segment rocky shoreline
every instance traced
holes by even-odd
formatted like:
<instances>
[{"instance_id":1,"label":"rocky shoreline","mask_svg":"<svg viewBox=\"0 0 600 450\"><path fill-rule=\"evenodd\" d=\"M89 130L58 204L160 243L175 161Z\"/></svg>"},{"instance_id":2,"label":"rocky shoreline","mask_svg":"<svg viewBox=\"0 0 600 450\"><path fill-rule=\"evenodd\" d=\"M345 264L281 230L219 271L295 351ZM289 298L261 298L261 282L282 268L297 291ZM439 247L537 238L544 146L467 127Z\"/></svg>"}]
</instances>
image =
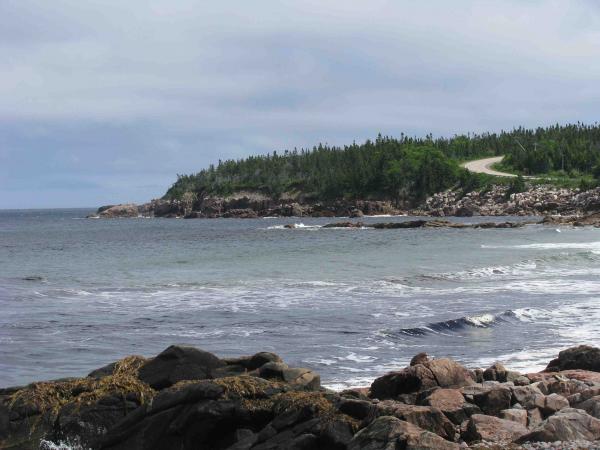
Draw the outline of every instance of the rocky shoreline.
<instances>
[{"instance_id":1,"label":"rocky shoreline","mask_svg":"<svg viewBox=\"0 0 600 450\"><path fill-rule=\"evenodd\" d=\"M310 200L299 195L293 196L284 196L276 200L256 192L240 192L227 197L218 197L208 196L188 202L173 200L158 199L142 205L131 204L109 205L101 207L90 218L153 217L180 218L248 218L271 217L342 217L359 218L364 216L389 215L432 216L437 217L456 216L460 217L483 216L542 216L581 217L600 211L600 188L584 191L577 189L560 189L550 186L530 186L525 192L509 194L509 187L502 185L496 185L485 191L474 191L467 193L455 190L449 190L433 195L416 208L400 207L390 200L338 200L327 202Z\"/></svg>"},{"instance_id":2,"label":"rocky shoreline","mask_svg":"<svg viewBox=\"0 0 600 450\"><path fill-rule=\"evenodd\" d=\"M153 358L130 356L93 371L86 377L35 383L22 387L0 389L0 449L90 448L95 449L307 449L426 449L457 450L463 448L500 449L529 449L600 448L600 349L586 345L563 350L541 373L519 374L497 363L486 369L470 370L448 358L431 358L423 353L415 356L408 367L383 375L367 387L335 392L321 387L319 375L310 369L289 367L274 353L262 352L251 356L223 359L194 347L172 346Z\"/></svg>"}]
</instances>

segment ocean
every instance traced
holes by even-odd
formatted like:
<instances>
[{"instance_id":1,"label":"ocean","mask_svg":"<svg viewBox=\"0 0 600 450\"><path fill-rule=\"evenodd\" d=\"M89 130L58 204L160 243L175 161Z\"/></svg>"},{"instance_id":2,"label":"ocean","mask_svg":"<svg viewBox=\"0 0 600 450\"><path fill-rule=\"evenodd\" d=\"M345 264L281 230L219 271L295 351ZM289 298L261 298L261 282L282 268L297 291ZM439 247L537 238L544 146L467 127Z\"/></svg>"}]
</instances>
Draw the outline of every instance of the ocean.
<instances>
[{"instance_id":1,"label":"ocean","mask_svg":"<svg viewBox=\"0 0 600 450\"><path fill-rule=\"evenodd\" d=\"M335 389L368 385L375 377L406 365L412 356L423 351L437 357L449 356L471 367L486 367L498 360L513 370L538 371L561 349L577 344L600 344L600 229L530 225L516 229L325 229L320 226L339 219L307 218L223 219L206 220L140 219L93 220L84 218L92 209L0 211L0 387L70 376L79 376L131 353L152 356L174 343L189 344L227 358L266 350L280 354L289 365L312 368L321 374L323 385ZM528 218L454 218L461 222L520 220ZM365 222L411 220L406 217L368 217ZM294 230L282 227L291 223L299 224Z\"/></svg>"}]
</instances>

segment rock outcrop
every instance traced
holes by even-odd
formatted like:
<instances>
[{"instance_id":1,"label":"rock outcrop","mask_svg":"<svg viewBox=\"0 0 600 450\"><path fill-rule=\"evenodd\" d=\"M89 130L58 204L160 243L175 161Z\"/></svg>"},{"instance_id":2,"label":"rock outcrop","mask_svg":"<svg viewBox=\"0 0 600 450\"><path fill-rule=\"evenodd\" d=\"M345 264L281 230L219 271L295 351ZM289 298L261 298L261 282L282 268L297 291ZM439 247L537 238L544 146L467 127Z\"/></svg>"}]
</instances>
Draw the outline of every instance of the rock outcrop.
<instances>
[{"instance_id":1,"label":"rock outcrop","mask_svg":"<svg viewBox=\"0 0 600 450\"><path fill-rule=\"evenodd\" d=\"M512 372L497 363L485 370L471 371L449 358L434 359L424 354L417 355L406 368L389 373L375 380L370 387L336 392L321 388L319 375L309 369L289 367L276 353L263 352L248 356L221 359L211 353L187 346L171 346L153 358L131 356L94 370L86 377L36 383L20 387L0 389L0 449L23 449L54 448L51 443L66 443L75 448L123 450L198 449L232 450L303 449L398 449L521 448L520 443L551 442L552 448L574 447L587 448L600 439L600 373L588 370L597 368L597 348L579 347L563 351L552 367L570 367L566 370L523 375Z\"/></svg>"}]
</instances>

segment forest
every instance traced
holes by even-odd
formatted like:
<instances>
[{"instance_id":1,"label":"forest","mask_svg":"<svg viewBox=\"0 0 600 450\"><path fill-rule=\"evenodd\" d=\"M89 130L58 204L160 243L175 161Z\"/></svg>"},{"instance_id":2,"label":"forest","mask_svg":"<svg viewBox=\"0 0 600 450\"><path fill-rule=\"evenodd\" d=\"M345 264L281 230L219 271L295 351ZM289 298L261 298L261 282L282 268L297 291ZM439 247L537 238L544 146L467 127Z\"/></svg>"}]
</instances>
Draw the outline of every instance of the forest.
<instances>
[{"instance_id":1,"label":"forest","mask_svg":"<svg viewBox=\"0 0 600 450\"><path fill-rule=\"evenodd\" d=\"M459 162L486 156L506 155L502 166L523 174L542 174L552 172L568 174L592 174L600 178L600 126L579 124L532 129L517 128L508 132L459 135L449 138L433 138L432 134L419 139L402 134L397 138L379 135L375 140L341 147L319 145L313 148L278 152L236 160L221 161L195 174L181 175L164 196L168 199L180 199L184 194L197 196L208 195L227 195L240 190L259 191L276 198L285 193L296 192L313 199L360 198L394 199L398 202L417 202L431 194L451 187L462 188L466 191L479 187L489 181L489 177L470 173L460 167Z\"/></svg>"}]
</instances>

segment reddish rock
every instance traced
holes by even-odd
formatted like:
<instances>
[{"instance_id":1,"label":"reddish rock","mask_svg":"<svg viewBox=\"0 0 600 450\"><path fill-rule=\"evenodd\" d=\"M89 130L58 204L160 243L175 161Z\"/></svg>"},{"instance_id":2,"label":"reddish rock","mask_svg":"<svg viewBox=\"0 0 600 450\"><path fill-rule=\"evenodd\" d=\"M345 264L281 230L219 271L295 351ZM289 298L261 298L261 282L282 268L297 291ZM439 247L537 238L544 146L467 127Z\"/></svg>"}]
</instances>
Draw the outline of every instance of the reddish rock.
<instances>
[{"instance_id":1,"label":"reddish rock","mask_svg":"<svg viewBox=\"0 0 600 450\"><path fill-rule=\"evenodd\" d=\"M357 433L350 442L348 446L348 450L381 450L392 449L415 450L460 450L458 444L443 439L435 434L420 428L410 423L398 419L394 417L384 416L377 419L368 426Z\"/></svg>"},{"instance_id":2,"label":"reddish rock","mask_svg":"<svg viewBox=\"0 0 600 450\"><path fill-rule=\"evenodd\" d=\"M507 420L492 416L476 414L469 419L466 432L463 437L468 442L480 441L507 442L512 442L528 432L527 428L521 424L511 420Z\"/></svg>"}]
</instances>

